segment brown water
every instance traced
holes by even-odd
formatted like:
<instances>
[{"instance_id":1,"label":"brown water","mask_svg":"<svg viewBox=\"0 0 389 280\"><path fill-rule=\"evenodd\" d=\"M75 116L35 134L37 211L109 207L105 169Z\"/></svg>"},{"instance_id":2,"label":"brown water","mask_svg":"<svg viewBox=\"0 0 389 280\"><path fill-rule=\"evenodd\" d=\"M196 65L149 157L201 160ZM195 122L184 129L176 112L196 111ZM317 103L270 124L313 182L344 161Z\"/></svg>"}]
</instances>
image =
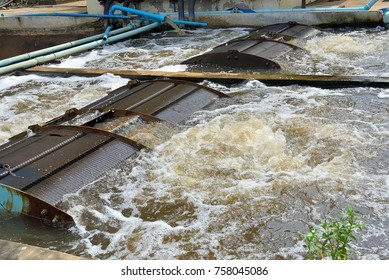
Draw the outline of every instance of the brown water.
<instances>
[{"instance_id":1,"label":"brown water","mask_svg":"<svg viewBox=\"0 0 389 280\"><path fill-rule=\"evenodd\" d=\"M78 193L65 198L63 206L76 220L76 226L69 230L50 229L21 219L4 219L0 224L0 238L18 241L97 259L303 259L305 253L299 232L307 231L310 226L321 223L326 218L336 217L348 204L361 211L366 226L354 244L357 259L389 259L388 231L389 171L389 93L388 89L364 88L350 88L327 90L311 87L268 87L256 81L248 81L230 87L208 82L204 84L229 94L232 98L218 100L211 106L193 115L191 119L178 126L159 124L138 131L136 137L152 148L152 152L141 152L134 162L125 163ZM29 124L42 122L62 113L70 107L80 107L127 81L110 75L93 78L52 78L32 76L21 77L2 77L0 81L1 133L3 139L24 129ZM282 62L296 73L311 73L389 76L389 32L378 28L370 29L332 31L298 44L306 48L309 53L286 57ZM175 33L155 34L146 39L139 39L111 46L63 61L59 66L117 68L167 69L182 70L177 64L183 60L246 32L242 29L193 31L189 37L176 37Z\"/></svg>"}]
</instances>

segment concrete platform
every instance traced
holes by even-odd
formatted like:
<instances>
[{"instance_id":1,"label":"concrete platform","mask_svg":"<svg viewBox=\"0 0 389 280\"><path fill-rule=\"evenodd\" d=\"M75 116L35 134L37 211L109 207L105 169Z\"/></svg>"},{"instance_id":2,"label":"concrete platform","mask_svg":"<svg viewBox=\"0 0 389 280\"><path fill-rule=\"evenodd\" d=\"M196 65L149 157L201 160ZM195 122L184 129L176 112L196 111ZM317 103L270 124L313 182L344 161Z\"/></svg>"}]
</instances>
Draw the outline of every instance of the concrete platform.
<instances>
[{"instance_id":1,"label":"concrete platform","mask_svg":"<svg viewBox=\"0 0 389 280\"><path fill-rule=\"evenodd\" d=\"M20 15L46 13L52 13L56 12L61 13L75 13L79 14L83 13L87 13L86 1L80 1L76 2L73 2L55 5L46 5L29 7L5 9L6 10L0 10L1 17L0 18L0 33L12 33L17 32L18 34L31 32L47 34L48 31L54 32L63 30L86 23L89 24L97 21L96 18L63 17L41 17L17 16Z\"/></svg>"},{"instance_id":2,"label":"concrete platform","mask_svg":"<svg viewBox=\"0 0 389 280\"><path fill-rule=\"evenodd\" d=\"M0 240L0 260L86 260L82 258L68 254L41 248L34 246L8 241Z\"/></svg>"},{"instance_id":3,"label":"concrete platform","mask_svg":"<svg viewBox=\"0 0 389 280\"><path fill-rule=\"evenodd\" d=\"M2 50L0 54L1 59L41 49L87 37L102 33L104 30L104 22L97 18L63 17L19 17L16 15L25 14L48 13L56 12L65 13L87 13L86 1L79 1L55 5L46 5L20 8L0 10L1 17L0 18L0 40L2 43Z\"/></svg>"},{"instance_id":4,"label":"concrete platform","mask_svg":"<svg viewBox=\"0 0 389 280\"><path fill-rule=\"evenodd\" d=\"M361 7L365 5L370 1L368 0L319 0L314 3L310 4L307 5L308 8L326 8L337 7L344 8ZM373 11L377 11L380 9L385 8L389 8L389 1L381 0L376 3L373 6L370 10Z\"/></svg>"},{"instance_id":5,"label":"concrete platform","mask_svg":"<svg viewBox=\"0 0 389 280\"><path fill-rule=\"evenodd\" d=\"M73 1L71 2L64 3L52 5L36 5L31 7L9 8L4 9L0 9L0 15L7 17L14 16L22 14L32 14L36 13L55 12L78 13L87 13L87 1Z\"/></svg>"}]
</instances>

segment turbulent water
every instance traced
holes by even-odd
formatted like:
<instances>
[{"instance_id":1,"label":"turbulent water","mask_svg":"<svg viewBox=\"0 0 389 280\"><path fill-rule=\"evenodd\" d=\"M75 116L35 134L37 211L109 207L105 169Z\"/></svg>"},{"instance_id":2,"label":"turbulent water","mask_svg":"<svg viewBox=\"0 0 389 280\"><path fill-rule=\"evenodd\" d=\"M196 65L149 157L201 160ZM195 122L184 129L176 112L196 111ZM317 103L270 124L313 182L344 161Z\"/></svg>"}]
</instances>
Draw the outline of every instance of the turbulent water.
<instances>
[{"instance_id":1,"label":"turbulent water","mask_svg":"<svg viewBox=\"0 0 389 280\"><path fill-rule=\"evenodd\" d=\"M233 98L216 100L212 105L196 113L186 122L177 126L157 124L139 131L135 136L153 150L142 151L134 161L127 162L77 193L66 197L62 207L76 219L76 226L68 230L51 229L18 219L7 219L0 222L0 238L46 247L81 256L99 259L303 259L306 254L300 232L306 232L310 227L333 217L350 205L361 212L365 226L353 246L356 259L389 259L389 90L374 88L348 88L331 90L300 86L270 87L252 79L229 87L205 81L203 84L228 94ZM32 75L24 76L5 76L0 78L0 142L25 129L29 124L45 122L72 107L79 108L121 85L126 84L127 80L107 74L96 78L51 78ZM288 72L304 74L333 74L389 77L389 31L380 28L330 30L304 41L294 42L306 50L279 59ZM180 37L173 32L159 33L106 47L75 57L68 58L53 67L75 67L185 71L180 62L231 39L247 33L246 29L199 30L186 32L188 36Z\"/></svg>"}]
</instances>

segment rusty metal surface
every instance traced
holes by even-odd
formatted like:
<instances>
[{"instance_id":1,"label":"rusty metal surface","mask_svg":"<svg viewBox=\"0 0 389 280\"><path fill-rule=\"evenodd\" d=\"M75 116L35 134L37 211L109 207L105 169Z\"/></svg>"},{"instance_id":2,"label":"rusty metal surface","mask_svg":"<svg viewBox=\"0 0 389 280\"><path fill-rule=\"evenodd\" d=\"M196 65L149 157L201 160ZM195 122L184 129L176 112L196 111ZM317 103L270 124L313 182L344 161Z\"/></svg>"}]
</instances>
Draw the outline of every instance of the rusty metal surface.
<instances>
[{"instance_id":1,"label":"rusty metal surface","mask_svg":"<svg viewBox=\"0 0 389 280\"><path fill-rule=\"evenodd\" d=\"M198 65L214 65L231 68L252 69L280 69L281 65L275 60L279 57L293 50L300 49L296 46L286 42L298 38L303 39L317 34L321 31L316 28L291 22L267 26L255 30L244 36L232 40L216 47L212 50L201 55L186 60L181 64Z\"/></svg>"},{"instance_id":2,"label":"rusty metal surface","mask_svg":"<svg viewBox=\"0 0 389 280\"><path fill-rule=\"evenodd\" d=\"M34 196L15 189L9 186L0 183L0 206L7 211L13 213L17 213L32 217L37 218L53 225L70 226L74 224L73 218L70 215L48 203Z\"/></svg>"}]
</instances>

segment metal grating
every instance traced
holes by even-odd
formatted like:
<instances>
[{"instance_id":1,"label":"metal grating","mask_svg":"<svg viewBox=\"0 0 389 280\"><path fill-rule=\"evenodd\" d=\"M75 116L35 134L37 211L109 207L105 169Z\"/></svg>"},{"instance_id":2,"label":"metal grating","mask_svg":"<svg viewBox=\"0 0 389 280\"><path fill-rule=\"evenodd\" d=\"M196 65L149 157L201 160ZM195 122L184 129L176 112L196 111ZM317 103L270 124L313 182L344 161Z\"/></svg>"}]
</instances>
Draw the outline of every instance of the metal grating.
<instances>
[{"instance_id":1,"label":"metal grating","mask_svg":"<svg viewBox=\"0 0 389 280\"><path fill-rule=\"evenodd\" d=\"M129 145L118 140L113 140L98 149L57 172L53 175L43 180L27 191L27 193L31 194L51 204L56 205L61 201L64 195L73 193L102 176L106 172L112 169L120 163L134 155L138 151Z\"/></svg>"},{"instance_id":2,"label":"metal grating","mask_svg":"<svg viewBox=\"0 0 389 280\"><path fill-rule=\"evenodd\" d=\"M117 89L106 96L81 109L70 109L63 115L48 122L43 126L29 126L30 132L21 133L0 147L0 184L7 185L6 189L8 193L17 193L32 201L32 205L26 204L24 214L41 218L44 212L45 219L56 219L56 209L47 211L47 205L56 206L60 203L64 195L76 192L119 164L135 155L143 146L115 132L120 128L146 122L164 120L174 123L178 123L186 119L196 111L205 107L218 97L227 97L224 94L197 84L183 81L171 80L157 80L144 82L131 82L126 86ZM61 213L62 220L68 220L67 213Z\"/></svg>"},{"instance_id":3,"label":"metal grating","mask_svg":"<svg viewBox=\"0 0 389 280\"><path fill-rule=\"evenodd\" d=\"M249 35L240 37L218 46L206 53L190 58L180 64L199 65L213 65L231 68L250 69L280 69L282 66L277 63L276 59L281 56L293 50L300 49L296 46L286 42L296 38L306 38L317 34L321 31L314 27L298 24L293 22L266 26L253 31Z\"/></svg>"},{"instance_id":4,"label":"metal grating","mask_svg":"<svg viewBox=\"0 0 389 280\"><path fill-rule=\"evenodd\" d=\"M146 82L140 83L134 87L133 83L128 86L124 86L112 93L97 102L91 104L84 108L89 110L96 109L98 105L100 108L111 109L131 110L140 114L156 116L162 120L177 123L186 119L197 110L201 109L212 102L216 97L228 97L219 92L197 84L188 82L172 80L157 80L152 82ZM186 108L177 104L186 104ZM178 113L176 109L181 107Z\"/></svg>"}]
</instances>

